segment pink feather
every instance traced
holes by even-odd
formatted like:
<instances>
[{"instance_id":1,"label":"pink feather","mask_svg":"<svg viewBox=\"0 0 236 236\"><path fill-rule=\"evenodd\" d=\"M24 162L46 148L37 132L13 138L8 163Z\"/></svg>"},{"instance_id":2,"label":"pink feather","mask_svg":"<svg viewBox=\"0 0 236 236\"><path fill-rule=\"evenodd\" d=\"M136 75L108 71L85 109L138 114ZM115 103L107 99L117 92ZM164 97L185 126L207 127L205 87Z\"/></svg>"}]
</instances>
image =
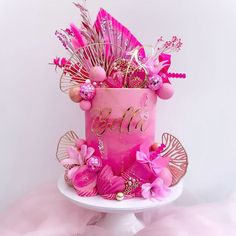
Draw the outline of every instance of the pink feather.
<instances>
[{"instance_id":1,"label":"pink feather","mask_svg":"<svg viewBox=\"0 0 236 236\"><path fill-rule=\"evenodd\" d=\"M82 47L85 45L82 34L81 34L79 29L73 24L70 24L71 30L73 32L74 36L75 37L77 41L79 46Z\"/></svg>"}]
</instances>

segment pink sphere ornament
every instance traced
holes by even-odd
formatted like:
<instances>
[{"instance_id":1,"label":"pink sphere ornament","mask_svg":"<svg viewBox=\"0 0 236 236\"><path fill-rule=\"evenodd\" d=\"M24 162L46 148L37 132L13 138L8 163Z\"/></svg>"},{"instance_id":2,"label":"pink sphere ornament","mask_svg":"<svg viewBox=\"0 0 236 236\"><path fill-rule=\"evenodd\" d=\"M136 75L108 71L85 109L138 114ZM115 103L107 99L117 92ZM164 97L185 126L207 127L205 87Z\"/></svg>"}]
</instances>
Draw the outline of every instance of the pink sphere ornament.
<instances>
[{"instance_id":1,"label":"pink sphere ornament","mask_svg":"<svg viewBox=\"0 0 236 236\"><path fill-rule=\"evenodd\" d=\"M69 91L69 96L72 101L76 103L78 103L82 101L82 97L80 95L80 88L78 87L73 87L75 88L71 88Z\"/></svg>"},{"instance_id":2,"label":"pink sphere ornament","mask_svg":"<svg viewBox=\"0 0 236 236\"><path fill-rule=\"evenodd\" d=\"M90 83L87 83L83 84L80 88L80 96L85 100L92 100L94 98L96 91L95 87Z\"/></svg>"},{"instance_id":3,"label":"pink sphere ornament","mask_svg":"<svg viewBox=\"0 0 236 236\"><path fill-rule=\"evenodd\" d=\"M105 80L106 78L106 71L100 66L96 66L94 67L93 67L90 69L89 76L90 79L95 82L101 82Z\"/></svg>"},{"instance_id":4,"label":"pink sphere ornament","mask_svg":"<svg viewBox=\"0 0 236 236\"><path fill-rule=\"evenodd\" d=\"M159 147L160 145L158 143L154 143L150 148L151 151L156 151Z\"/></svg>"},{"instance_id":5,"label":"pink sphere ornament","mask_svg":"<svg viewBox=\"0 0 236 236\"><path fill-rule=\"evenodd\" d=\"M174 94L174 90L173 85L172 85L169 83L164 83L161 87L157 92L157 95L162 99L167 100L165 99L170 99L173 95Z\"/></svg>"},{"instance_id":6,"label":"pink sphere ornament","mask_svg":"<svg viewBox=\"0 0 236 236\"><path fill-rule=\"evenodd\" d=\"M156 91L162 87L163 81L162 83L162 79L159 75L156 75L152 76L150 79L149 77L148 86L151 90Z\"/></svg>"},{"instance_id":7,"label":"pink sphere ornament","mask_svg":"<svg viewBox=\"0 0 236 236\"><path fill-rule=\"evenodd\" d=\"M91 109L91 102L90 101L86 101L84 100L80 102L80 107L83 111L87 111Z\"/></svg>"},{"instance_id":8,"label":"pink sphere ornament","mask_svg":"<svg viewBox=\"0 0 236 236\"><path fill-rule=\"evenodd\" d=\"M95 156L91 156L87 161L86 163L89 168L91 171L95 171L96 172L100 170L102 166L102 161L100 157Z\"/></svg>"}]
</instances>

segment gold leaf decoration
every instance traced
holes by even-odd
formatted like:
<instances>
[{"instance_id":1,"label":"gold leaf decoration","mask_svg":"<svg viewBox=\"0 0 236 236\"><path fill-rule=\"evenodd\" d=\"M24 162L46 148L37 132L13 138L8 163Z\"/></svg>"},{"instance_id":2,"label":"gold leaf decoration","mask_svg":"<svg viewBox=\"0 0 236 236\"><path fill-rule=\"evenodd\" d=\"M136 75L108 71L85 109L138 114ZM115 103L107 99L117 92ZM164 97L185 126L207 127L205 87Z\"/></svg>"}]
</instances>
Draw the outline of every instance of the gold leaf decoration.
<instances>
[{"instance_id":1,"label":"gold leaf decoration","mask_svg":"<svg viewBox=\"0 0 236 236\"><path fill-rule=\"evenodd\" d=\"M177 138L170 134L166 133L165 132L162 136L162 143L166 146L162 152L162 156L167 157L171 159L168 167L171 173L173 178L172 181L172 186L176 185L185 174L187 170L188 163L188 159L187 154L185 150L180 142Z\"/></svg>"},{"instance_id":2,"label":"gold leaf decoration","mask_svg":"<svg viewBox=\"0 0 236 236\"><path fill-rule=\"evenodd\" d=\"M82 83L89 79L89 73L91 68L95 66L101 66L106 71L108 76L108 71L110 71L113 63L121 57L114 58L111 53L112 48L111 44L101 43L93 43L95 44L90 44L80 48L74 53L68 61L64 68L63 73L60 80L60 89L64 92L68 92L70 88L77 86ZM123 49L116 47L118 50L123 52ZM122 54L120 52L120 57Z\"/></svg>"},{"instance_id":3,"label":"gold leaf decoration","mask_svg":"<svg viewBox=\"0 0 236 236\"><path fill-rule=\"evenodd\" d=\"M67 149L69 146L75 146L76 144L76 140L78 140L78 136L76 135L74 131L69 131L63 135L60 139L57 147L56 156L59 162L67 158L69 158L68 154Z\"/></svg>"}]
</instances>

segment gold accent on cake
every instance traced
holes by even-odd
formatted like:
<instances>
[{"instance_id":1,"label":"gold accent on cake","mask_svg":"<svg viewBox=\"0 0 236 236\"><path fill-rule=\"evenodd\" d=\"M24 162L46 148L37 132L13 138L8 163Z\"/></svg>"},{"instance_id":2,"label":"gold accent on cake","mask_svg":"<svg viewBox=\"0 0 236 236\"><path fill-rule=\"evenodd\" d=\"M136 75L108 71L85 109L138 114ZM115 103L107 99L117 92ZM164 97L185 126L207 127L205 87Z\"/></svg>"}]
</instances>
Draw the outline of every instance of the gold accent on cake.
<instances>
[{"instance_id":1,"label":"gold accent on cake","mask_svg":"<svg viewBox=\"0 0 236 236\"><path fill-rule=\"evenodd\" d=\"M112 113L112 109L110 108L96 109L95 112L93 120L91 124L91 130L95 135L99 137L101 136L108 130L112 131L118 129L116 130L120 133L127 132L129 133L135 131L139 131L143 132L147 129L144 126L148 120L148 117L143 117L139 115L144 111L140 108L136 109L135 108L131 106L125 110L122 116L117 118L111 118Z\"/></svg>"},{"instance_id":2,"label":"gold accent on cake","mask_svg":"<svg viewBox=\"0 0 236 236\"><path fill-rule=\"evenodd\" d=\"M121 201L124 200L124 193L122 192L120 192L116 194L116 199L117 201Z\"/></svg>"}]
</instances>

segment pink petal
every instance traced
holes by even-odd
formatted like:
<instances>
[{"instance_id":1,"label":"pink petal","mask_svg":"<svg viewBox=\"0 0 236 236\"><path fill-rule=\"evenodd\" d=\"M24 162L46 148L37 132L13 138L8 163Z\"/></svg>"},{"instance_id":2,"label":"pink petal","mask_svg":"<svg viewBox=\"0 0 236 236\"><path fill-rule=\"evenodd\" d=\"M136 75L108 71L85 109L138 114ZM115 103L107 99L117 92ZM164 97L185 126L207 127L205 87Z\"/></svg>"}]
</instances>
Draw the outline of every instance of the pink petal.
<instances>
[{"instance_id":1,"label":"pink petal","mask_svg":"<svg viewBox=\"0 0 236 236\"><path fill-rule=\"evenodd\" d=\"M159 179L160 178L163 180L165 185L169 187L172 183L172 175L169 169L165 167L166 168L163 168L159 175Z\"/></svg>"},{"instance_id":2,"label":"pink petal","mask_svg":"<svg viewBox=\"0 0 236 236\"><path fill-rule=\"evenodd\" d=\"M169 162L169 159L164 157L159 157L154 160L153 161L155 164L156 162L156 165L162 168L168 166Z\"/></svg>"},{"instance_id":3,"label":"pink petal","mask_svg":"<svg viewBox=\"0 0 236 236\"><path fill-rule=\"evenodd\" d=\"M152 197L151 194L151 189L152 187L150 183L145 183L147 184L143 184L141 187L142 190L142 194L143 198L148 199L150 199Z\"/></svg>"},{"instance_id":4,"label":"pink petal","mask_svg":"<svg viewBox=\"0 0 236 236\"><path fill-rule=\"evenodd\" d=\"M157 178L152 184L152 197L156 199L160 199L167 196L169 194L170 190L164 183L164 182L161 178Z\"/></svg>"},{"instance_id":5,"label":"pink petal","mask_svg":"<svg viewBox=\"0 0 236 236\"><path fill-rule=\"evenodd\" d=\"M158 188L163 186L164 182L161 178L156 178L151 185L152 185L153 188Z\"/></svg>"},{"instance_id":6,"label":"pink petal","mask_svg":"<svg viewBox=\"0 0 236 236\"><path fill-rule=\"evenodd\" d=\"M148 163L149 160L148 159L147 155L143 152L137 151L136 154L136 160L141 163Z\"/></svg>"},{"instance_id":7,"label":"pink petal","mask_svg":"<svg viewBox=\"0 0 236 236\"><path fill-rule=\"evenodd\" d=\"M81 145L81 148L80 153L83 160L84 161L85 161L84 158L86 156L87 152L87 145L83 145L85 144Z\"/></svg>"},{"instance_id":8,"label":"pink petal","mask_svg":"<svg viewBox=\"0 0 236 236\"><path fill-rule=\"evenodd\" d=\"M79 151L73 147L68 147L67 151L70 158L71 159L75 160L76 162L76 164L83 165L84 163L84 162L81 155Z\"/></svg>"},{"instance_id":9,"label":"pink petal","mask_svg":"<svg viewBox=\"0 0 236 236\"><path fill-rule=\"evenodd\" d=\"M85 162L86 161L94 154L95 150L94 148L90 147L88 147L87 150L87 152L84 158L85 158Z\"/></svg>"}]
</instances>

